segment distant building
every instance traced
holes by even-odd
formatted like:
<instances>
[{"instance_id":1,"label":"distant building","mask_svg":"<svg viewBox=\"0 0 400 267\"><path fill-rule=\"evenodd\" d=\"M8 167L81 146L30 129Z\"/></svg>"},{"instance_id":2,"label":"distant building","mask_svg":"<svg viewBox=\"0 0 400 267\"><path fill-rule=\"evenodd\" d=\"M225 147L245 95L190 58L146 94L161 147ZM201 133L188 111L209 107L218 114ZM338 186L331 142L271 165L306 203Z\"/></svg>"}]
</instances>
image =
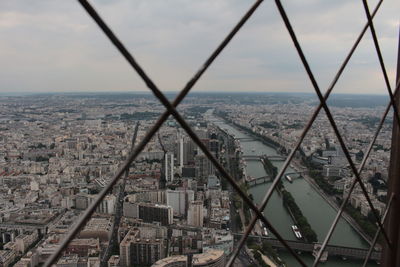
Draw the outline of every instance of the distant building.
<instances>
[{"instance_id":1,"label":"distant building","mask_svg":"<svg viewBox=\"0 0 400 267\"><path fill-rule=\"evenodd\" d=\"M133 194L131 194L125 197L125 201L130 202L141 202L160 203L166 203L166 195L165 190L157 190L153 191L144 191Z\"/></svg>"},{"instance_id":2,"label":"distant building","mask_svg":"<svg viewBox=\"0 0 400 267\"><path fill-rule=\"evenodd\" d=\"M181 255L168 257L158 261L151 266L154 267L185 267L189 266L198 267L221 267L225 266L225 255L223 251L219 250L210 250L201 254L194 254L192 258L192 263L188 265L188 261L190 261L190 257Z\"/></svg>"},{"instance_id":3,"label":"distant building","mask_svg":"<svg viewBox=\"0 0 400 267\"><path fill-rule=\"evenodd\" d=\"M344 177L345 172L344 171L341 167L333 165L324 165L323 168L323 175L327 177Z\"/></svg>"},{"instance_id":4,"label":"distant building","mask_svg":"<svg viewBox=\"0 0 400 267\"><path fill-rule=\"evenodd\" d=\"M219 189L220 187L220 179L218 178L214 175L209 175L207 181L207 188L210 189Z\"/></svg>"},{"instance_id":5,"label":"distant building","mask_svg":"<svg viewBox=\"0 0 400 267\"><path fill-rule=\"evenodd\" d=\"M35 230L35 232L28 234L24 234L17 237L16 236L15 242L17 246L19 252L23 254L24 253L25 253L30 246L38 239L38 234Z\"/></svg>"},{"instance_id":6,"label":"distant building","mask_svg":"<svg viewBox=\"0 0 400 267\"><path fill-rule=\"evenodd\" d=\"M139 212L138 203L131 202L127 199L126 199L123 204L123 214L125 217L132 218L139 218Z\"/></svg>"},{"instance_id":7,"label":"distant building","mask_svg":"<svg viewBox=\"0 0 400 267\"><path fill-rule=\"evenodd\" d=\"M31 252L33 251L30 251L20 259L14 266L17 267L33 267L37 266L39 262L38 253L35 252L37 251Z\"/></svg>"},{"instance_id":8,"label":"distant building","mask_svg":"<svg viewBox=\"0 0 400 267\"><path fill-rule=\"evenodd\" d=\"M203 227L203 218L204 220L203 211L203 202L201 201L192 201L191 203L190 201L187 219L188 225L199 227Z\"/></svg>"},{"instance_id":9,"label":"distant building","mask_svg":"<svg viewBox=\"0 0 400 267\"><path fill-rule=\"evenodd\" d=\"M219 141L215 139L211 139L209 142L209 150L218 157L219 147Z\"/></svg>"},{"instance_id":10,"label":"distant building","mask_svg":"<svg viewBox=\"0 0 400 267\"><path fill-rule=\"evenodd\" d=\"M145 222L159 222L163 225L169 225L173 223L173 208L170 206L163 205L151 203L138 203L124 202L123 210L124 216L132 218L137 218L141 219Z\"/></svg>"},{"instance_id":11,"label":"distant building","mask_svg":"<svg viewBox=\"0 0 400 267\"><path fill-rule=\"evenodd\" d=\"M92 257L88 257L87 260L87 265L84 267L100 267L100 258L98 256L94 256ZM82 265L77 266L79 267Z\"/></svg>"},{"instance_id":12,"label":"distant building","mask_svg":"<svg viewBox=\"0 0 400 267\"><path fill-rule=\"evenodd\" d=\"M346 179L342 178L343 179L336 180L334 183L334 187L336 190L343 191L348 183Z\"/></svg>"},{"instance_id":13,"label":"distant building","mask_svg":"<svg viewBox=\"0 0 400 267\"><path fill-rule=\"evenodd\" d=\"M194 143L191 139L185 139L183 143L183 161L184 165L189 165L193 164L194 160L195 150L196 147Z\"/></svg>"},{"instance_id":14,"label":"distant building","mask_svg":"<svg viewBox=\"0 0 400 267\"><path fill-rule=\"evenodd\" d=\"M17 255L15 250L0 250L0 266L2 267L6 267L11 266L11 263L15 260Z\"/></svg>"},{"instance_id":15,"label":"distant building","mask_svg":"<svg viewBox=\"0 0 400 267\"><path fill-rule=\"evenodd\" d=\"M194 200L194 191L190 190L167 190L166 192L167 196L166 197L167 201L167 205L172 207L173 209L174 215L179 216L186 215L188 204L189 203Z\"/></svg>"},{"instance_id":16,"label":"distant building","mask_svg":"<svg viewBox=\"0 0 400 267\"><path fill-rule=\"evenodd\" d=\"M20 260L12 266L15 267L31 267L30 261L25 259L22 259Z\"/></svg>"},{"instance_id":17,"label":"distant building","mask_svg":"<svg viewBox=\"0 0 400 267\"><path fill-rule=\"evenodd\" d=\"M195 178L196 176L196 171L195 167L186 167L182 168L182 177L185 178Z\"/></svg>"},{"instance_id":18,"label":"distant building","mask_svg":"<svg viewBox=\"0 0 400 267\"><path fill-rule=\"evenodd\" d=\"M86 239L80 238L82 239L73 239L65 250L66 255L67 254L76 254L80 257L86 257L89 255L94 254L98 254L100 251L100 244L99 239L89 238L90 239Z\"/></svg>"},{"instance_id":19,"label":"distant building","mask_svg":"<svg viewBox=\"0 0 400 267\"><path fill-rule=\"evenodd\" d=\"M315 153L313 153L311 158L312 162L317 164L324 165L329 164L330 162L330 158L326 157L323 157L319 156Z\"/></svg>"},{"instance_id":20,"label":"distant building","mask_svg":"<svg viewBox=\"0 0 400 267\"><path fill-rule=\"evenodd\" d=\"M112 255L108 261L108 267L119 267L120 265L120 257L117 255Z\"/></svg>"},{"instance_id":21,"label":"distant building","mask_svg":"<svg viewBox=\"0 0 400 267\"><path fill-rule=\"evenodd\" d=\"M150 265L166 256L166 245L164 241L160 239L143 239L139 237L139 232L134 230L130 230L124 238L120 244L120 267L127 267L135 265L142 266L146 265Z\"/></svg>"},{"instance_id":22,"label":"distant building","mask_svg":"<svg viewBox=\"0 0 400 267\"><path fill-rule=\"evenodd\" d=\"M56 265L58 267L78 267L79 257L77 254L71 254L69 255L65 255L61 257L58 261Z\"/></svg>"},{"instance_id":23,"label":"distant building","mask_svg":"<svg viewBox=\"0 0 400 267\"><path fill-rule=\"evenodd\" d=\"M110 239L111 235L111 228L112 224L111 219L107 218L91 218L84 228L79 234L78 236L81 238L97 238L101 241L107 241Z\"/></svg>"},{"instance_id":24,"label":"distant building","mask_svg":"<svg viewBox=\"0 0 400 267\"><path fill-rule=\"evenodd\" d=\"M229 232L231 231L224 230L220 230L209 228L204 228L202 232L203 236L203 251L214 250L220 250L224 251L225 255L229 255L232 253L234 244L234 240L233 235Z\"/></svg>"},{"instance_id":25,"label":"distant building","mask_svg":"<svg viewBox=\"0 0 400 267\"><path fill-rule=\"evenodd\" d=\"M177 255L175 256L171 256L160 260L153 264L152 267L185 267L189 266L187 262L188 262L187 256L181 255Z\"/></svg>"},{"instance_id":26,"label":"distant building","mask_svg":"<svg viewBox=\"0 0 400 267\"><path fill-rule=\"evenodd\" d=\"M174 154L170 152L169 152L165 154L165 174L165 178L167 182L173 182L174 178L174 170L175 172L174 165Z\"/></svg>"},{"instance_id":27,"label":"distant building","mask_svg":"<svg viewBox=\"0 0 400 267\"><path fill-rule=\"evenodd\" d=\"M106 214L110 214L110 215L115 213L115 210L116 196L112 195L107 195L101 202L98 206L96 210L96 212ZM97 195L92 195L84 193L80 193L76 195L75 200L75 208L78 209L83 210L87 209L92 202L96 199Z\"/></svg>"},{"instance_id":28,"label":"distant building","mask_svg":"<svg viewBox=\"0 0 400 267\"><path fill-rule=\"evenodd\" d=\"M225 253L221 250L209 250L201 254L197 254L193 255L193 259L192 264L193 267L221 267L225 266Z\"/></svg>"},{"instance_id":29,"label":"distant building","mask_svg":"<svg viewBox=\"0 0 400 267\"><path fill-rule=\"evenodd\" d=\"M138 205L139 211L139 218L143 220L145 222L159 222L163 225L169 225L173 223L173 209L172 207L163 205L147 203L143 203Z\"/></svg>"}]
</instances>

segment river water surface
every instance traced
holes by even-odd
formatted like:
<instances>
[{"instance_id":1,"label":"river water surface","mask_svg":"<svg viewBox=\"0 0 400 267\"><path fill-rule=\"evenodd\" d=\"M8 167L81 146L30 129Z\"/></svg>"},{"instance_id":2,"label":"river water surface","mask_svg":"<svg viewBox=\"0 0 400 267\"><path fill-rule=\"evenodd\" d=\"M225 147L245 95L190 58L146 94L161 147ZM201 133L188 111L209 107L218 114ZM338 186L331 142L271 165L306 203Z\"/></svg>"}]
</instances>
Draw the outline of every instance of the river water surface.
<instances>
[{"instance_id":1,"label":"river water surface","mask_svg":"<svg viewBox=\"0 0 400 267\"><path fill-rule=\"evenodd\" d=\"M284 186L293 196L297 204L318 236L318 241L322 243L336 214L336 210L327 203L313 188L305 179L295 179L292 184L283 179ZM283 237L288 240L296 240L291 228L294 223L292 219L283 205L281 197L275 191L271 197L264 212L266 216L272 224ZM239 140L245 138L244 140L240 141L243 155L264 155L273 156L278 155L275 149L265 145L262 142L252 139L252 136L244 132L221 120L213 118L213 123L220 127ZM364 240L352 227L347 221L341 218L328 244L348 247L367 248L368 244ZM246 160L246 174L255 178L265 176L266 173L260 160ZM328 257L328 262L319 264L322 266L328 267L345 266L362 266L362 261L345 260L333 257ZM264 183L251 188L249 192L253 195L255 203L259 204L266 193L271 183ZM280 252L280 257L284 259L288 266L299 266L295 259L288 253L284 253ZM306 263L312 264L314 258L309 254L303 253L302 257ZM272 161L273 165L279 168L283 165L283 161ZM286 171L288 173L296 171L289 167ZM378 266L375 264L371 264L367 266Z\"/></svg>"}]
</instances>

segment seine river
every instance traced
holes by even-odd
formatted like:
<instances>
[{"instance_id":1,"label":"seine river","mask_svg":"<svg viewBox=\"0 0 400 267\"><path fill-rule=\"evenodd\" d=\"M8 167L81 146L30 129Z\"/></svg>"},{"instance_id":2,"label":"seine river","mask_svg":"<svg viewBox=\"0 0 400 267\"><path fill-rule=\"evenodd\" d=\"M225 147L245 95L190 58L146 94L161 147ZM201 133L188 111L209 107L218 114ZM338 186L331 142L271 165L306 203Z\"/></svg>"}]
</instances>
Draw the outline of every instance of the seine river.
<instances>
[{"instance_id":1,"label":"seine river","mask_svg":"<svg viewBox=\"0 0 400 267\"><path fill-rule=\"evenodd\" d=\"M291 192L301 210L318 236L319 242L322 242L336 214L336 212L312 187L305 179L295 179L292 184L283 179L284 185L287 190ZM266 216L284 238L288 240L297 240L290 228L294 223L286 210L283 206L280 196L275 192L272 196L264 212ZM341 218L331 238L329 244L349 247L367 248L368 244L363 239L352 227L347 221ZM271 156L278 155L274 149L254 139L241 141L241 147L244 155L266 155ZM253 177L261 177L267 175L261 162L256 160L247 160L246 173ZM330 256L327 263L321 263L320 266L328 267L345 266L362 266L362 261L344 260ZM214 123L237 138L242 138L251 139L250 135L220 120L216 120ZM250 191L254 198L255 202L260 203L271 183L265 183L251 188ZM280 251L279 256L290 266L299 266L295 259L288 253L281 253ZM304 252L301 256L307 264L312 264L314 257ZM272 162L278 169L284 164L281 161ZM287 173L296 171L289 167ZM367 266L377 266L377 264L371 264Z\"/></svg>"}]
</instances>

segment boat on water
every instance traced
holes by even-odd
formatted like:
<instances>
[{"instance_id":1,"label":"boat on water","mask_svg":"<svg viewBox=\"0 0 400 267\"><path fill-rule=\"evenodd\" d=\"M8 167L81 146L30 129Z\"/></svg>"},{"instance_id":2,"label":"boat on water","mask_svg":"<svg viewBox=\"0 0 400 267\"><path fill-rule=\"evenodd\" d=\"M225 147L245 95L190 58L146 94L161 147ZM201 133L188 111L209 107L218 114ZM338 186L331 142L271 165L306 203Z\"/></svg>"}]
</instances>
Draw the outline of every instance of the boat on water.
<instances>
[{"instance_id":1,"label":"boat on water","mask_svg":"<svg viewBox=\"0 0 400 267\"><path fill-rule=\"evenodd\" d=\"M263 227L263 236L268 236L267 228L265 227Z\"/></svg>"},{"instance_id":2,"label":"boat on water","mask_svg":"<svg viewBox=\"0 0 400 267\"><path fill-rule=\"evenodd\" d=\"M291 184L293 181L293 180L289 175L285 175L286 180L290 182Z\"/></svg>"},{"instance_id":3,"label":"boat on water","mask_svg":"<svg viewBox=\"0 0 400 267\"><path fill-rule=\"evenodd\" d=\"M291 227L294 234L297 239L302 239L302 236L297 226L296 225L292 225Z\"/></svg>"}]
</instances>

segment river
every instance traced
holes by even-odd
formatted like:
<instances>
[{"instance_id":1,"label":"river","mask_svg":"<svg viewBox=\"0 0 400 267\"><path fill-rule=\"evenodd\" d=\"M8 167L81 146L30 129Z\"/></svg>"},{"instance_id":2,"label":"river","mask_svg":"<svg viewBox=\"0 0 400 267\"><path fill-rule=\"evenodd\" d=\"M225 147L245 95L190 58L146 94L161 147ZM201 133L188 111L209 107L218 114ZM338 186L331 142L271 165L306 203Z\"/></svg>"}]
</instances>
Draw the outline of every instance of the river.
<instances>
[{"instance_id":1,"label":"river","mask_svg":"<svg viewBox=\"0 0 400 267\"><path fill-rule=\"evenodd\" d=\"M305 179L296 179L291 183L282 178L285 187L293 196L304 215L308 219L309 223L316 233L318 237L319 243L323 241L336 214L336 210L327 203L313 188ZM283 205L281 197L275 191L263 212L272 224L283 237L288 240L296 240L290 226L294 224L292 219ZM244 155L264 155L273 156L278 155L275 149L265 145L261 142L253 139L249 140L252 136L235 128L223 121L216 119L214 123L239 139L246 138L246 140L241 141L241 147ZM347 221L341 218L328 244L341 246L361 248L367 248L368 244L364 240L352 227ZM246 173L253 177L261 177L267 175L261 162L256 160L247 160ZM344 260L333 257L328 257L328 262L319 265L324 267L349 266L362 266L362 261ZM264 183L251 188L250 192L253 196L256 203L260 203L271 183ZM299 266L295 259L288 253L280 253L280 257L288 263L288 266ZM310 265L313 261L313 257L309 254L303 253L302 258ZM273 165L279 168L283 165L283 161L272 161ZM286 172L294 172L295 170L289 167ZM375 264L371 264L367 266L378 266Z\"/></svg>"}]
</instances>

